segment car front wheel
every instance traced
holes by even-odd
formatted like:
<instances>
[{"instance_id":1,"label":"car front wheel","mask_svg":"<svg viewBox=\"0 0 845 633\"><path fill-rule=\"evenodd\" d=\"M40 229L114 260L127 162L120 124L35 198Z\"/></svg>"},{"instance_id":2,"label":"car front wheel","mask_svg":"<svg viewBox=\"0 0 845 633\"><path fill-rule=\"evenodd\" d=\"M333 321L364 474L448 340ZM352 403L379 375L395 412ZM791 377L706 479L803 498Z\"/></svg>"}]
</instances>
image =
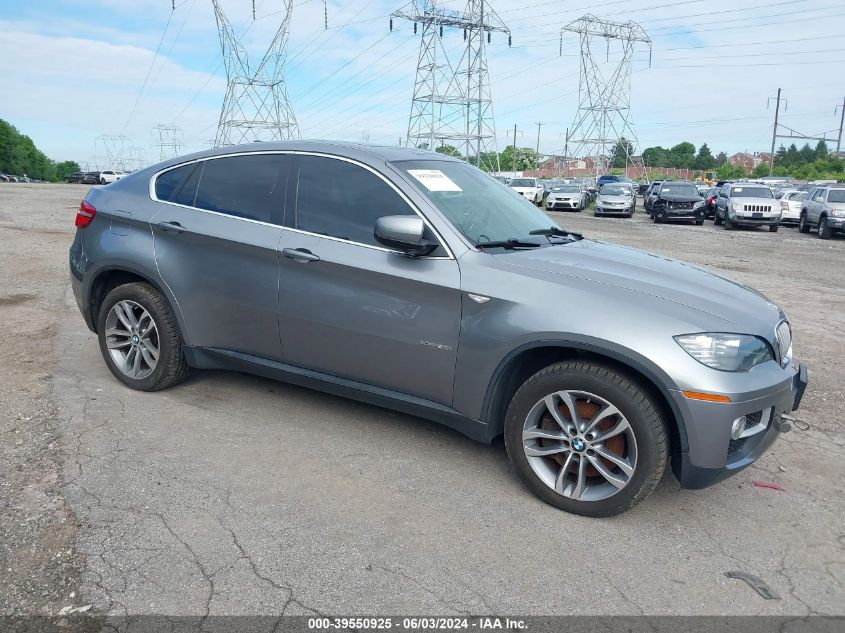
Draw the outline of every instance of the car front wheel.
<instances>
[{"instance_id":1,"label":"car front wheel","mask_svg":"<svg viewBox=\"0 0 845 633\"><path fill-rule=\"evenodd\" d=\"M824 239L830 239L832 234L832 230L829 225L826 217L822 217L819 222L818 226L817 231L819 238Z\"/></svg>"},{"instance_id":2,"label":"car front wheel","mask_svg":"<svg viewBox=\"0 0 845 633\"><path fill-rule=\"evenodd\" d=\"M543 369L527 380L514 395L507 412L505 424L505 441L509 456L523 482L540 499L563 510L584 516L605 517L620 514L637 504L652 492L662 477L668 460L668 442L666 428L657 408L645 391L625 375L601 365L585 362L561 362Z\"/></svg>"},{"instance_id":3,"label":"car front wheel","mask_svg":"<svg viewBox=\"0 0 845 633\"><path fill-rule=\"evenodd\" d=\"M108 367L116 378L131 388L144 391L155 391L178 384L187 378L189 369L183 353L181 340L175 315L164 297L148 283L138 282L119 286L107 294L100 309L97 330L101 352Z\"/></svg>"},{"instance_id":4,"label":"car front wheel","mask_svg":"<svg viewBox=\"0 0 845 633\"><path fill-rule=\"evenodd\" d=\"M806 213L802 212L799 219L799 223L798 228L800 233L809 233L810 227L806 217Z\"/></svg>"}]
</instances>

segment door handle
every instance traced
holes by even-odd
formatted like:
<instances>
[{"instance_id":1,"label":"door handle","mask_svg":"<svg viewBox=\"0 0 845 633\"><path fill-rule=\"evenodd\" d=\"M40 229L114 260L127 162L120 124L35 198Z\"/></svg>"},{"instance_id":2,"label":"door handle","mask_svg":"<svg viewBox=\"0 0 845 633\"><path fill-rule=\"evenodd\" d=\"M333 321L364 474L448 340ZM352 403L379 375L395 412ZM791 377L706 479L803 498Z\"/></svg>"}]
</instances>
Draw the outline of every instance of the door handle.
<instances>
[{"instance_id":1,"label":"door handle","mask_svg":"<svg viewBox=\"0 0 845 633\"><path fill-rule=\"evenodd\" d=\"M307 249L301 248L294 249L292 248L282 248L282 254L286 257L302 262L320 261L320 257Z\"/></svg>"},{"instance_id":2,"label":"door handle","mask_svg":"<svg viewBox=\"0 0 845 633\"><path fill-rule=\"evenodd\" d=\"M180 234L187 230L178 222L172 221L165 221L157 223L157 227L163 231L167 233Z\"/></svg>"}]
</instances>

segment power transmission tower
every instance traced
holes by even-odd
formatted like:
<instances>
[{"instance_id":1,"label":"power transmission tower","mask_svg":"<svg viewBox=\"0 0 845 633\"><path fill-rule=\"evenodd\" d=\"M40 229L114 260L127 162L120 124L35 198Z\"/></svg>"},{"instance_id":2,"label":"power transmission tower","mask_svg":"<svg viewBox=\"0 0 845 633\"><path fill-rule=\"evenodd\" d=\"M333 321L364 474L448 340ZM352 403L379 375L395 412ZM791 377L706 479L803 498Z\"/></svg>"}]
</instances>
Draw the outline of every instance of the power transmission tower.
<instances>
[{"instance_id":1,"label":"power transmission tower","mask_svg":"<svg viewBox=\"0 0 845 633\"><path fill-rule=\"evenodd\" d=\"M95 153L100 146L104 154L105 165L105 169L127 170L126 143L131 139L122 135L101 135L95 138Z\"/></svg>"},{"instance_id":2,"label":"power transmission tower","mask_svg":"<svg viewBox=\"0 0 845 633\"><path fill-rule=\"evenodd\" d=\"M638 143L630 111L632 69L633 55L638 44L647 45L649 52L649 66L651 61L651 40L641 26L631 21L622 23L603 20L588 14L561 28L561 56L564 32L579 34L580 51L579 106L569 134L569 141L575 145L572 157L593 158L597 174L608 169L610 156L613 149L620 140L624 139L630 142L635 152ZM614 53L621 53L621 57L611 65L610 60L611 47ZM636 160L630 155L625 145L626 165ZM634 166L639 175L643 172L641 159ZM604 51L605 61L596 56ZM599 51L597 44L604 43L603 51Z\"/></svg>"},{"instance_id":3,"label":"power transmission tower","mask_svg":"<svg viewBox=\"0 0 845 633\"><path fill-rule=\"evenodd\" d=\"M137 146L127 147L128 157L126 161L127 165L126 166L128 171L133 171L144 168L147 164L146 155L146 151L144 147Z\"/></svg>"},{"instance_id":4,"label":"power transmission tower","mask_svg":"<svg viewBox=\"0 0 845 633\"><path fill-rule=\"evenodd\" d=\"M212 0L217 23L227 79L227 87L221 111L215 142L215 146L238 144L247 142L298 139L300 135L297 123L287 91L286 76L287 48L293 0L282 0L281 22L267 50L256 66L251 63L250 58L223 11L219 0ZM256 14L253 5L253 19Z\"/></svg>"},{"instance_id":5,"label":"power transmission tower","mask_svg":"<svg viewBox=\"0 0 845 633\"><path fill-rule=\"evenodd\" d=\"M155 139L156 135L159 141L151 143L151 147L159 149L159 161L163 161L178 156L180 149L184 146L181 139L182 133L182 129L177 126L172 126L159 124L152 128Z\"/></svg>"},{"instance_id":6,"label":"power transmission tower","mask_svg":"<svg viewBox=\"0 0 845 633\"><path fill-rule=\"evenodd\" d=\"M446 143L463 150L465 157L478 166L491 170L499 170L494 117L488 70L486 49L493 32L507 33L510 45L510 31L493 10L488 0L468 0L464 11L447 10L440 7L437 0L413 0L391 15L391 31L394 17L413 21L415 34L419 24L423 28L406 141L407 146L417 147L424 146L433 150ZM463 31L465 44L460 58L454 63L449 58L443 44L444 29L458 29Z\"/></svg>"}]
</instances>

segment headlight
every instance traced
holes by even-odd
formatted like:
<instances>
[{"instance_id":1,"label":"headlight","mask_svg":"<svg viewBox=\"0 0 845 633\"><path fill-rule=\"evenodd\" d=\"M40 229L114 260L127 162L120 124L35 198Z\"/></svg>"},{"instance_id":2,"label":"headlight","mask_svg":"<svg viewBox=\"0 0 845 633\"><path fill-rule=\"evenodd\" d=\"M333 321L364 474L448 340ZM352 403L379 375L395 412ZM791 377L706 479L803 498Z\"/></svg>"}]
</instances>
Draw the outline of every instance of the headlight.
<instances>
[{"instance_id":1,"label":"headlight","mask_svg":"<svg viewBox=\"0 0 845 633\"><path fill-rule=\"evenodd\" d=\"M681 335L674 337L676 341L688 354L701 363L707 366L718 370L735 372L746 371L757 365L775 358L768 343L762 339L749 335L721 333L702 333L698 334Z\"/></svg>"},{"instance_id":2,"label":"headlight","mask_svg":"<svg viewBox=\"0 0 845 633\"><path fill-rule=\"evenodd\" d=\"M845 209L832 209L831 211L831 215L835 217L845 217Z\"/></svg>"},{"instance_id":3,"label":"headlight","mask_svg":"<svg viewBox=\"0 0 845 633\"><path fill-rule=\"evenodd\" d=\"M705 202L703 201L699 201L695 203L693 207L694 209L698 209L704 206L705 204Z\"/></svg>"}]
</instances>

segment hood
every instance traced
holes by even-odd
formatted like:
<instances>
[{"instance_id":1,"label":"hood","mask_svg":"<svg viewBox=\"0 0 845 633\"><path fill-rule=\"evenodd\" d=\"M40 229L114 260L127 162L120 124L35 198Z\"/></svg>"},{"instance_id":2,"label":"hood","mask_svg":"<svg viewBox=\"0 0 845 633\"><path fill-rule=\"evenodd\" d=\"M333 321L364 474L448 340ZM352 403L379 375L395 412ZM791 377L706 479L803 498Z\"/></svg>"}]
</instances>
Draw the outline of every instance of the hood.
<instances>
[{"instance_id":1,"label":"hood","mask_svg":"<svg viewBox=\"0 0 845 633\"><path fill-rule=\"evenodd\" d=\"M779 205L780 201L772 198L743 197L731 197L731 202L735 204L764 205L773 205L771 206Z\"/></svg>"},{"instance_id":2,"label":"hood","mask_svg":"<svg viewBox=\"0 0 845 633\"><path fill-rule=\"evenodd\" d=\"M626 247L586 239L573 243L501 254L497 263L513 270L533 271L534 276L545 275L548 281L566 284L568 278L576 278L596 284L597 291L601 291L601 285L622 288L654 297L721 319L733 325L728 331L756 334L771 338L775 326L784 316L778 307L757 291L729 279L687 263ZM713 326L717 332L726 326L714 321Z\"/></svg>"},{"instance_id":3,"label":"hood","mask_svg":"<svg viewBox=\"0 0 845 633\"><path fill-rule=\"evenodd\" d=\"M535 192L539 187L538 185L537 187L531 186L526 187L520 186L515 186L517 187L512 187L510 188L519 193Z\"/></svg>"},{"instance_id":4,"label":"hood","mask_svg":"<svg viewBox=\"0 0 845 633\"><path fill-rule=\"evenodd\" d=\"M687 195L667 193L660 193L658 196L660 200L672 202L695 202L702 201L705 199L701 196L697 195Z\"/></svg>"},{"instance_id":5,"label":"hood","mask_svg":"<svg viewBox=\"0 0 845 633\"><path fill-rule=\"evenodd\" d=\"M604 202L612 202L623 203L631 201L631 196L617 195L611 195L599 194L599 198Z\"/></svg>"}]
</instances>

